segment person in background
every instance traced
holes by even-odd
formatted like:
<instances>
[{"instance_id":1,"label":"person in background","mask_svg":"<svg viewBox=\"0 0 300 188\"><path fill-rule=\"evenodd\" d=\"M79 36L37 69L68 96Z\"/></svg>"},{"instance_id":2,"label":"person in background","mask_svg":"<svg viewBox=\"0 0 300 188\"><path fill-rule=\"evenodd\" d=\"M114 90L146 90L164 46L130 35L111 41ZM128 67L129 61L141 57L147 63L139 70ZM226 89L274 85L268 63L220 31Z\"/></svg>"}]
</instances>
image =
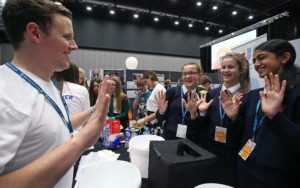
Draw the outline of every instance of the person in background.
<instances>
[{"instance_id":1,"label":"person in background","mask_svg":"<svg viewBox=\"0 0 300 188\"><path fill-rule=\"evenodd\" d=\"M208 91L210 90L210 85L212 82L211 78L207 75L203 75L201 78L199 87L199 90L203 90Z\"/></svg>"},{"instance_id":2,"label":"person in background","mask_svg":"<svg viewBox=\"0 0 300 188\"><path fill-rule=\"evenodd\" d=\"M177 86L182 84L182 79L180 77L177 81Z\"/></svg>"},{"instance_id":3,"label":"person in background","mask_svg":"<svg viewBox=\"0 0 300 188\"><path fill-rule=\"evenodd\" d=\"M63 6L47 0L7 0L2 10L2 17L6 33L14 49L12 61L0 66L0 137L0 188L15 187L41 187L72 188L72 167L83 152L97 141L104 126L110 98L108 94L111 86L107 76L104 80L102 88L99 92L98 101L93 110L92 114L85 112L79 116L69 117L60 93L51 81L51 75L55 72L69 68L70 53L78 48L74 39L71 12ZM78 135L71 137L72 128L76 128L88 119L87 124Z\"/></svg>"},{"instance_id":4,"label":"person in background","mask_svg":"<svg viewBox=\"0 0 300 188\"><path fill-rule=\"evenodd\" d=\"M71 62L69 68L61 72L55 72L53 78L58 87L61 92L63 97L67 104L69 111L71 115L88 110L90 107L90 102L88 90L83 86L79 84L79 69L77 65Z\"/></svg>"},{"instance_id":5,"label":"person in background","mask_svg":"<svg viewBox=\"0 0 300 188\"><path fill-rule=\"evenodd\" d=\"M123 76L118 77L120 78L122 91L125 93L127 92L126 83Z\"/></svg>"},{"instance_id":6,"label":"person in background","mask_svg":"<svg viewBox=\"0 0 300 188\"><path fill-rule=\"evenodd\" d=\"M92 111L94 107L90 107L90 102L88 90L83 86L79 84L79 69L77 65L71 62L70 63L69 68L61 72L55 72L53 76L53 80L62 94L63 99L65 100L68 108L68 111L70 115L74 115L87 111ZM75 131L74 129L74 134L77 134L86 122L83 122Z\"/></svg>"},{"instance_id":7,"label":"person in background","mask_svg":"<svg viewBox=\"0 0 300 188\"><path fill-rule=\"evenodd\" d=\"M171 80L170 79L166 79L164 82L164 86L167 91L170 87L171 89Z\"/></svg>"},{"instance_id":8,"label":"person in background","mask_svg":"<svg viewBox=\"0 0 300 188\"><path fill-rule=\"evenodd\" d=\"M207 114L200 116L197 120L199 121L194 121L195 126L201 126L201 128L203 135L202 147L212 152L218 156L218 159L215 164L214 169L216 173L215 178L218 183L220 183L236 187L238 185L237 176L237 154L239 150L243 133L243 125L234 126L225 113L222 105L219 100L221 91L231 93L234 97L238 97L240 98L248 93L250 89L249 64L247 60L241 54L230 52L221 57L220 62L221 67L219 71L222 79L222 86L212 90L207 93L205 101L202 101L199 106L199 112ZM192 114L192 120L199 116L195 111L190 114ZM206 95L201 95L202 97Z\"/></svg>"},{"instance_id":9,"label":"person in background","mask_svg":"<svg viewBox=\"0 0 300 188\"><path fill-rule=\"evenodd\" d=\"M143 80L144 78L148 86L148 88L153 88L153 89L149 98L148 99L146 104L147 108L147 116L146 116L143 118L138 120L137 123L140 126L147 125L149 129L151 134L156 134L160 135L162 134L161 125L157 124L156 113L157 109L158 109L156 97L157 99L158 95L158 94L161 90L163 93L167 91L166 90L163 85L158 82L158 79L156 73L153 71L145 71L143 75Z\"/></svg>"},{"instance_id":10,"label":"person in background","mask_svg":"<svg viewBox=\"0 0 300 188\"><path fill-rule=\"evenodd\" d=\"M79 67L79 85L81 85L87 88L88 88L87 81L87 79L85 71L83 68Z\"/></svg>"},{"instance_id":11,"label":"person in background","mask_svg":"<svg viewBox=\"0 0 300 188\"><path fill-rule=\"evenodd\" d=\"M101 88L102 81L103 80L99 78L95 78L91 81L89 89L89 93L90 105L93 106L95 105L97 100L99 88Z\"/></svg>"},{"instance_id":12,"label":"person in background","mask_svg":"<svg viewBox=\"0 0 300 188\"><path fill-rule=\"evenodd\" d=\"M112 83L112 87L110 92L111 96L111 98L109 106L109 111L107 115L109 117L120 120L120 122L124 129L125 129L129 126L129 122L128 115L130 104L129 100L126 95L127 94L123 93L121 86L121 82L119 78L115 76L111 78Z\"/></svg>"},{"instance_id":13,"label":"person in background","mask_svg":"<svg viewBox=\"0 0 300 188\"><path fill-rule=\"evenodd\" d=\"M156 113L156 116L159 122L163 122L165 119L165 123L163 127L163 137L167 140L182 138L187 138L191 140L196 143L200 143L198 132L191 128L192 125L189 112L187 110L185 101L187 101L187 98L192 92L194 96L198 94L197 87L202 74L202 70L199 64L195 63L187 63L181 68L182 74L182 85L168 89L165 94L162 92L160 92L157 98L158 105L158 109Z\"/></svg>"},{"instance_id":14,"label":"person in background","mask_svg":"<svg viewBox=\"0 0 300 188\"><path fill-rule=\"evenodd\" d=\"M295 66L296 53L294 47L287 41L280 39L274 39L262 43L254 49L253 58L254 67L260 78L264 78L266 87L250 91L244 100L242 106L236 105L239 102L233 103L230 95L225 93L222 97L224 104L227 104L228 108L224 109L228 117L237 124L235 126L245 126L244 131L241 148L238 157L238 165L239 187L298 187L300 183L300 152L298 148L300 143L300 69Z\"/></svg>"},{"instance_id":15,"label":"person in background","mask_svg":"<svg viewBox=\"0 0 300 188\"><path fill-rule=\"evenodd\" d=\"M148 90L148 87L145 80L143 79L138 79L136 83L138 91L137 92L135 100L134 98L133 107L135 109L137 109L137 117L135 118L139 119L144 118L146 115L147 117L147 108L146 106L147 100L151 94L151 91Z\"/></svg>"}]
</instances>

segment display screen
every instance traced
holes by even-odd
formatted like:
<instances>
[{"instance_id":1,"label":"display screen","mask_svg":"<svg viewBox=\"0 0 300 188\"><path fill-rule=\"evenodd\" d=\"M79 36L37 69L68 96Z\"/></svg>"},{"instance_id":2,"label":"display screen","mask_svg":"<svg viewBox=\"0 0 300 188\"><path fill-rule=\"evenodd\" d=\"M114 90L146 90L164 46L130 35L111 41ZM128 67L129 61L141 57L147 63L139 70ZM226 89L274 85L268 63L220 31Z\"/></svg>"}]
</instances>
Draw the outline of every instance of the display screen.
<instances>
[{"instance_id":1,"label":"display screen","mask_svg":"<svg viewBox=\"0 0 300 188\"><path fill-rule=\"evenodd\" d=\"M220 68L220 64L219 59L228 52L230 52L232 48L234 48L243 44L256 38L257 35L256 30L251 30L253 31L248 32L232 38L226 40L216 44L212 45L211 50L211 70L219 69Z\"/></svg>"}]
</instances>

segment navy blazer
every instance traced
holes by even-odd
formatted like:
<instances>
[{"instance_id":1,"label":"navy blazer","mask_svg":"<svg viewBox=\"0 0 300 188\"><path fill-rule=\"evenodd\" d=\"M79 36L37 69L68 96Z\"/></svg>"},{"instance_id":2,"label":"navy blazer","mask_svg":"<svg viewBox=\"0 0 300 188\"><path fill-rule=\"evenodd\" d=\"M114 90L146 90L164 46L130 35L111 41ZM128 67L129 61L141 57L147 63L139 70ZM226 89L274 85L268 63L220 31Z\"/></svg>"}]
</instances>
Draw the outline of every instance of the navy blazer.
<instances>
[{"instance_id":1,"label":"navy blazer","mask_svg":"<svg viewBox=\"0 0 300 188\"><path fill-rule=\"evenodd\" d=\"M181 93L182 89L181 85L178 86L170 88L166 91L166 99L168 102L168 107L166 111L162 116L157 110L156 114L156 118L157 118L159 122L163 122L165 119L165 122L163 128L163 135L165 139L176 139L176 133L178 124L182 124L182 123L188 126L187 131L187 138L193 141L194 142L198 143L200 138L198 133L195 129L191 129L190 113L187 110L185 117L183 118L182 107L182 102ZM182 120L183 119L184 119L183 123Z\"/></svg>"},{"instance_id":2,"label":"navy blazer","mask_svg":"<svg viewBox=\"0 0 300 188\"><path fill-rule=\"evenodd\" d=\"M207 101L213 100L212 104L208 110L206 116L202 117L199 117L198 122L198 126L203 126L204 130L204 135L202 143L203 147L216 154L220 157L225 161L234 165L236 165L236 160L237 156L241 143L244 125L240 124L236 124L232 123L230 119L225 115L223 120L223 124L221 126L220 108L219 96L220 96L221 87L212 90L208 92L207 97ZM222 143L215 140L215 130L216 126L220 126L227 128L226 143ZM223 108L221 113L224 113Z\"/></svg>"},{"instance_id":3,"label":"navy blazer","mask_svg":"<svg viewBox=\"0 0 300 188\"><path fill-rule=\"evenodd\" d=\"M300 187L300 103L300 85L287 92L283 104L283 111L276 114L274 118L270 119L266 117L259 128L257 129L254 141L256 143L256 147L245 162L241 157L238 157L238 166L240 187ZM241 114L236 123L243 124L245 125L244 135L242 143L243 147L248 139L253 138L253 125L256 112L257 104L260 99L259 90L250 91L245 100L241 110Z\"/></svg>"},{"instance_id":4,"label":"navy blazer","mask_svg":"<svg viewBox=\"0 0 300 188\"><path fill-rule=\"evenodd\" d=\"M213 102L210 107L207 111L205 116L201 116L191 122L195 125L191 127L201 127L202 139L201 146L217 155L218 159L215 164L211 167L215 172L214 182L229 185L235 187L238 185L237 172L237 161L238 153L241 143L243 135L243 124L239 124L233 123L225 114L222 125L221 123L220 104L219 99L221 87L212 90L207 93L207 102L213 99ZM222 143L215 140L215 132L216 126L221 126L227 128L226 143ZM222 112L221 113L225 113L221 107Z\"/></svg>"}]
</instances>

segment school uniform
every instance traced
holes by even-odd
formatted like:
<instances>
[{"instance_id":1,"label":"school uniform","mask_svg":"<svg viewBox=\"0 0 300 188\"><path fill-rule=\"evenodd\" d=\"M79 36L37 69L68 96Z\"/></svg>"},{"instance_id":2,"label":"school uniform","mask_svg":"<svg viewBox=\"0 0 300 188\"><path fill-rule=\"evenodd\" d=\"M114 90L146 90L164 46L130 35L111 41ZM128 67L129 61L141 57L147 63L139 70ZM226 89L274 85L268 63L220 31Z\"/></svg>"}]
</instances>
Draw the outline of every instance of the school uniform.
<instances>
[{"instance_id":1,"label":"school uniform","mask_svg":"<svg viewBox=\"0 0 300 188\"><path fill-rule=\"evenodd\" d=\"M164 125L163 126L163 136L166 140L177 139L176 135L178 126L178 124L183 124L187 126L187 128L186 137L196 143L199 143L199 132L194 129L191 128L190 118L190 114L185 108L182 102L183 100L186 96L188 91L186 87L183 85L184 86L178 85L180 86L173 87L167 90L166 93L166 99L168 102L168 106L166 111L164 114L160 114L158 110L156 113L157 121L161 122L165 121ZM195 88L193 92L197 92Z\"/></svg>"},{"instance_id":2,"label":"school uniform","mask_svg":"<svg viewBox=\"0 0 300 188\"><path fill-rule=\"evenodd\" d=\"M300 86L297 86L285 94L285 98L280 112L279 112L270 120L261 110L259 103L260 99L259 92L260 89L251 91L247 96L244 102L243 108L241 110L241 117L239 117L236 123L243 123L245 127L244 135L242 145L243 147L250 138L256 145L246 160L239 156L238 159L238 170L240 187L299 187L300 183L300 149L299 151L300 143Z\"/></svg>"},{"instance_id":3,"label":"school uniform","mask_svg":"<svg viewBox=\"0 0 300 188\"><path fill-rule=\"evenodd\" d=\"M193 121L194 126L198 125L198 126L202 127L203 138L202 141L201 146L218 156L218 159L213 168L216 171L214 180L216 183L220 183L236 187L238 185L237 176L237 158L242 138L243 126L235 124L227 117L219 101L220 91L227 89L223 86L212 90L207 93L207 101L213 100L213 102L208 110L205 115L201 115L197 119ZM240 90L240 84L238 84L228 89L231 93L235 94Z\"/></svg>"}]
</instances>

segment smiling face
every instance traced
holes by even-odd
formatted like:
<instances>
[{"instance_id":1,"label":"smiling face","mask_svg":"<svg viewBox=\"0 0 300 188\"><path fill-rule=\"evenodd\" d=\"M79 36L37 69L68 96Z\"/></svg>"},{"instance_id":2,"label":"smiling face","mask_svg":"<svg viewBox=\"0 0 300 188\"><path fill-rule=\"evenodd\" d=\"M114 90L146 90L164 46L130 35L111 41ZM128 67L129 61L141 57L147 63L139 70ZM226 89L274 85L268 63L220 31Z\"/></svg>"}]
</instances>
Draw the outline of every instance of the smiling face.
<instances>
[{"instance_id":1,"label":"smiling face","mask_svg":"<svg viewBox=\"0 0 300 188\"><path fill-rule=\"evenodd\" d=\"M260 77L260 78L264 78L264 77L269 75L269 73L278 74L283 70L284 65L286 62L285 58L279 57L274 53L267 51L255 50L253 56L253 62L255 66L255 69L258 73Z\"/></svg>"},{"instance_id":2,"label":"smiling face","mask_svg":"<svg viewBox=\"0 0 300 188\"><path fill-rule=\"evenodd\" d=\"M41 41L44 45L39 45L43 48L44 52L43 55L48 59L51 64L50 66L51 66L54 71L60 71L65 69L69 67L70 57L70 53L78 48L76 43L73 38L74 34L73 33L73 28L71 20L67 17L63 16L64 15L55 14L52 19L52 22L50 26L49 24L49 33L47 34L43 32L41 32Z\"/></svg>"},{"instance_id":3,"label":"smiling face","mask_svg":"<svg viewBox=\"0 0 300 188\"><path fill-rule=\"evenodd\" d=\"M184 85L185 85L188 90L191 90L195 88L199 85L199 81L201 77L200 74L200 73L196 65L190 64L186 65L185 65L182 70L182 81Z\"/></svg>"},{"instance_id":4,"label":"smiling face","mask_svg":"<svg viewBox=\"0 0 300 188\"><path fill-rule=\"evenodd\" d=\"M221 74L224 84L226 87L227 88L231 87L239 83L239 79L241 74L240 68L237 63L233 58L228 57L228 58L223 59L223 60L221 63L221 68L220 70Z\"/></svg>"}]
</instances>

